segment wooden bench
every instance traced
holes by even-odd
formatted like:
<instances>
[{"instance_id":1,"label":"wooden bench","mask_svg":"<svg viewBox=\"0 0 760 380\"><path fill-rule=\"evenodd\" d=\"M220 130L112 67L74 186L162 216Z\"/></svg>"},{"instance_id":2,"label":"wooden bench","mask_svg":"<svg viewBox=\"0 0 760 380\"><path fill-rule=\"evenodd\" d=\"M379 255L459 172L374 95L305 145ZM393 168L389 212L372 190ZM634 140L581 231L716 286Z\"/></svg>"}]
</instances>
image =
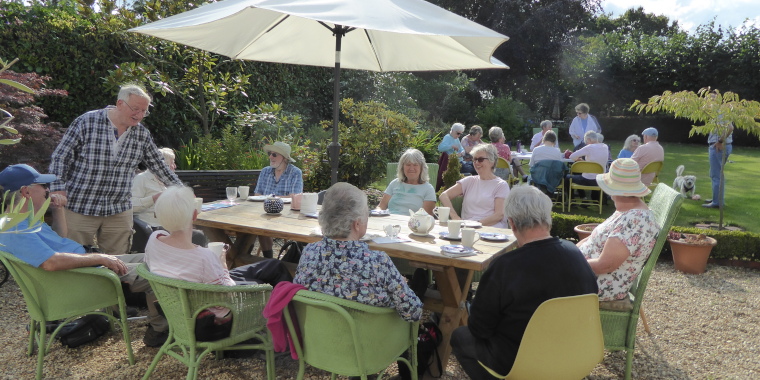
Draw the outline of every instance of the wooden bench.
<instances>
[{"instance_id":1,"label":"wooden bench","mask_svg":"<svg viewBox=\"0 0 760 380\"><path fill-rule=\"evenodd\" d=\"M204 202L226 199L226 187L236 186L251 186L250 195L254 195L254 190L261 170L177 170L175 172L182 182L193 188L196 197L203 198Z\"/></svg>"}]
</instances>

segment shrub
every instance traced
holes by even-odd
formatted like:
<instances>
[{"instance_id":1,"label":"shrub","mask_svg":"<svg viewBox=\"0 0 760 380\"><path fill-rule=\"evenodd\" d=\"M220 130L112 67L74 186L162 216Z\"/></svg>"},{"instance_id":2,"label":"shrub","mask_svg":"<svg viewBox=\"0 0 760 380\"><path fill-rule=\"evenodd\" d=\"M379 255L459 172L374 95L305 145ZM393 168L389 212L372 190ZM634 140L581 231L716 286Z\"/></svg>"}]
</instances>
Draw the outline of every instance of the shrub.
<instances>
[{"instance_id":1,"label":"shrub","mask_svg":"<svg viewBox=\"0 0 760 380\"><path fill-rule=\"evenodd\" d=\"M343 120L339 125L339 140L341 145L338 180L344 182L348 182L362 189L383 177L386 171L385 163L397 161L403 151L409 147L414 125L410 119L402 114L389 110L384 104L376 102L356 102L352 99L343 99L340 104ZM321 141L317 144L320 155L320 160L313 178L309 178L310 186L319 189L329 188L331 177L328 149L331 139ZM324 120L320 124L324 130L332 128L332 121Z\"/></svg>"}]
</instances>

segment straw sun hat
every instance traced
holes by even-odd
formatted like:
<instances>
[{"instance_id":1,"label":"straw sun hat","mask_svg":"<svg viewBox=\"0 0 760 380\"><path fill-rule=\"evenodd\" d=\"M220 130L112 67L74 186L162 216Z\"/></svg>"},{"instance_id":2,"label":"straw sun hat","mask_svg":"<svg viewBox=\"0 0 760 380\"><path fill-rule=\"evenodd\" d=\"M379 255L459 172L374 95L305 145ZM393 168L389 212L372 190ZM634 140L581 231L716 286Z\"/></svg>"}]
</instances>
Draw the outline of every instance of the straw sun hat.
<instances>
[{"instance_id":1,"label":"straw sun hat","mask_svg":"<svg viewBox=\"0 0 760 380\"><path fill-rule=\"evenodd\" d=\"M647 195L651 192L641 181L641 174L639 166L636 161L629 158L621 158L612 162L609 173L599 174L596 176L598 186L606 193L612 196L626 196L643 197Z\"/></svg>"},{"instance_id":2,"label":"straw sun hat","mask_svg":"<svg viewBox=\"0 0 760 380\"><path fill-rule=\"evenodd\" d=\"M264 148L265 152L269 153L270 152L274 152L282 155L291 162L297 162L290 156L291 152L291 147L287 144L283 142L278 141L271 145L265 145Z\"/></svg>"}]
</instances>

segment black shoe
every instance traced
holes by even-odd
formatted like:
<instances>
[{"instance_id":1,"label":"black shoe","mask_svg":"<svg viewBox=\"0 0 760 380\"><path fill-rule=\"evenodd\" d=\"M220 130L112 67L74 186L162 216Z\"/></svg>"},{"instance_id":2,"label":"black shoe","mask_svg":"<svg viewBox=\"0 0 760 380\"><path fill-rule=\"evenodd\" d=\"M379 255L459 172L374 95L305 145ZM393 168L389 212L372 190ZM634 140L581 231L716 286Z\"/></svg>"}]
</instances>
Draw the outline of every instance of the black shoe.
<instances>
[{"instance_id":1,"label":"black shoe","mask_svg":"<svg viewBox=\"0 0 760 380\"><path fill-rule=\"evenodd\" d=\"M138 310L136 307L128 306L126 308L126 312L127 318L132 318L137 316L138 314ZM112 309L112 315L117 318L121 317L118 311L116 308Z\"/></svg>"},{"instance_id":2,"label":"black shoe","mask_svg":"<svg viewBox=\"0 0 760 380\"><path fill-rule=\"evenodd\" d=\"M707 199L703 202L706 203L712 203L712 199Z\"/></svg>"},{"instance_id":3,"label":"black shoe","mask_svg":"<svg viewBox=\"0 0 760 380\"><path fill-rule=\"evenodd\" d=\"M705 203L707 204L703 204L702 207L707 208L718 208L721 206L715 203Z\"/></svg>"},{"instance_id":4,"label":"black shoe","mask_svg":"<svg viewBox=\"0 0 760 380\"><path fill-rule=\"evenodd\" d=\"M161 332L156 332L152 326L148 326L145 334L143 340L145 346L150 347L160 347L165 343L168 338L168 330Z\"/></svg>"}]
</instances>

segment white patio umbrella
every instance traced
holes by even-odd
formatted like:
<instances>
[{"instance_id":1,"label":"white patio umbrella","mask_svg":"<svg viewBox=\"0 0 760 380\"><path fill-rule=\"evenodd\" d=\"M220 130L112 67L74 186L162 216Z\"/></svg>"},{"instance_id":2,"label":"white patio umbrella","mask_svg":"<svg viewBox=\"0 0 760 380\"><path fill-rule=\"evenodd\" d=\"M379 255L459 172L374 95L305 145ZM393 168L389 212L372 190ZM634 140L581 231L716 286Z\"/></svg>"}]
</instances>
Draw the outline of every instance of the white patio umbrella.
<instances>
[{"instance_id":1,"label":"white patio umbrella","mask_svg":"<svg viewBox=\"0 0 760 380\"><path fill-rule=\"evenodd\" d=\"M332 183L337 182L339 146L338 140L339 80L341 67L377 71L422 71L509 68L491 56L496 48L509 38L503 35L423 0L225 0L128 30L153 36L238 59L329 67L334 67L333 138L330 148Z\"/></svg>"}]
</instances>

